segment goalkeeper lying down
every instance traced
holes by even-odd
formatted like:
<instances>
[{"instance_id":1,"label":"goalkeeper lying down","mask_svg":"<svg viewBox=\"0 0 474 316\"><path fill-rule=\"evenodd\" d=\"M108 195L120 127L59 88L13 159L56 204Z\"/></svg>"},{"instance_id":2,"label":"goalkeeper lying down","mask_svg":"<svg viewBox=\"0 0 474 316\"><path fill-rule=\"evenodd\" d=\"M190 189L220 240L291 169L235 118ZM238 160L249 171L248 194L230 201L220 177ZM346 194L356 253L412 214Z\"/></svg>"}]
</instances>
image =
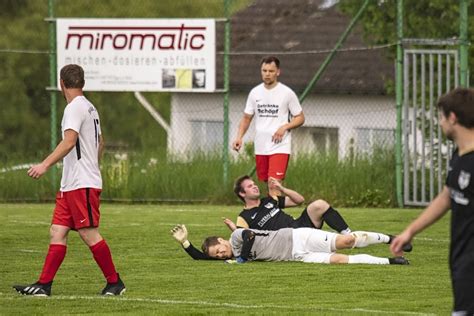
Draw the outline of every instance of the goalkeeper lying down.
<instances>
[{"instance_id":1,"label":"goalkeeper lying down","mask_svg":"<svg viewBox=\"0 0 474 316\"><path fill-rule=\"evenodd\" d=\"M410 263L404 257L384 258L371 256L366 254L348 255L336 253L339 249L362 248L373 244L390 243L390 237L384 234L371 232L357 231L347 235L343 235L309 228L285 228L275 231L265 231L239 228L234 231L229 240L215 236L206 238L203 243L201 252L190 246L186 225L178 225L171 230L172 235L184 248L193 259L200 260L213 259L226 260L230 263L244 263L250 261L300 261L310 263L341 264L397 264L406 265Z\"/></svg>"}]
</instances>

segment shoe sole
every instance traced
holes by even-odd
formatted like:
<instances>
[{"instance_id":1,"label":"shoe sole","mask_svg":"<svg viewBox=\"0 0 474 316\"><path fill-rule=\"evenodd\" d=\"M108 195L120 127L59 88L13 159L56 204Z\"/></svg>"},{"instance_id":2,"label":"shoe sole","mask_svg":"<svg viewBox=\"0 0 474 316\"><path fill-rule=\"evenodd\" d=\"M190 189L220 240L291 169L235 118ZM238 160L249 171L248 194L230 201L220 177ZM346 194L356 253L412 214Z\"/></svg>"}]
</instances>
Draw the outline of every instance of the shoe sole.
<instances>
[{"instance_id":1,"label":"shoe sole","mask_svg":"<svg viewBox=\"0 0 474 316\"><path fill-rule=\"evenodd\" d=\"M28 294L22 293L19 291L16 292L20 294L20 295L27 296L43 297L47 297L50 295L44 294Z\"/></svg>"},{"instance_id":2,"label":"shoe sole","mask_svg":"<svg viewBox=\"0 0 474 316\"><path fill-rule=\"evenodd\" d=\"M119 296L123 295L126 291L126 288L124 288L119 294L115 294L110 292L107 292L102 295L106 296Z\"/></svg>"}]
</instances>

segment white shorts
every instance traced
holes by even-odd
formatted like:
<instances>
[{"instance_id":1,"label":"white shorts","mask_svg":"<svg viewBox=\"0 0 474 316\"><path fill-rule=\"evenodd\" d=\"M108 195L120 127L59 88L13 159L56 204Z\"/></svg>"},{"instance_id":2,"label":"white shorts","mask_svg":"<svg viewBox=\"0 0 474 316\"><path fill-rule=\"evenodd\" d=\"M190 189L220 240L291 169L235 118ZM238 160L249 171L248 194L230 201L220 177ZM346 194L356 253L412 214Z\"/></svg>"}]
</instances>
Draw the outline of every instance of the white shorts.
<instances>
[{"instance_id":1,"label":"white shorts","mask_svg":"<svg viewBox=\"0 0 474 316\"><path fill-rule=\"evenodd\" d=\"M335 242L337 234L312 228L298 228L293 230L293 243L292 256L295 261L301 261L309 263L323 263L330 264L330 258L335 252L331 249L335 249Z\"/></svg>"}]
</instances>

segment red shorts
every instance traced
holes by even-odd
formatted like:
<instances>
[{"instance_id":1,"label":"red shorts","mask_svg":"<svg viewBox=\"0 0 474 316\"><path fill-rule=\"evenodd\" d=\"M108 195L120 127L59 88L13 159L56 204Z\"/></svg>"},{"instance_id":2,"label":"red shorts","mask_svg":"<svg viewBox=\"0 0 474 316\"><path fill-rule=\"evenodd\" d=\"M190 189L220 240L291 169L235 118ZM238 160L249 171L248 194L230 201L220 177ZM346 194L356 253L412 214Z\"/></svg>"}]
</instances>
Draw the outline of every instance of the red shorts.
<instances>
[{"instance_id":1,"label":"red shorts","mask_svg":"<svg viewBox=\"0 0 474 316\"><path fill-rule=\"evenodd\" d=\"M269 177L272 177L281 180L285 178L287 168L290 154L274 154L272 155L256 155L256 170L257 176L259 180L267 182Z\"/></svg>"},{"instance_id":2,"label":"red shorts","mask_svg":"<svg viewBox=\"0 0 474 316\"><path fill-rule=\"evenodd\" d=\"M58 192L56 198L56 204L53 215L52 224L60 225L69 227L75 230L88 227L99 227L100 213L99 209L100 203L100 196L101 190L93 188L82 188L80 189L64 192Z\"/></svg>"}]
</instances>

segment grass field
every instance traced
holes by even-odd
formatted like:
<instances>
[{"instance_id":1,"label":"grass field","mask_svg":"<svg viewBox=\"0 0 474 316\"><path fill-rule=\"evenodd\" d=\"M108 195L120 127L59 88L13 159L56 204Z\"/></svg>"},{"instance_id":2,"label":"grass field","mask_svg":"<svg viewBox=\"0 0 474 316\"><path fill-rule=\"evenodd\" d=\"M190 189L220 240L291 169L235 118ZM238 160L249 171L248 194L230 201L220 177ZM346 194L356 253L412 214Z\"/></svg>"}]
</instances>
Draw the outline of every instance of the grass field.
<instances>
[{"instance_id":1,"label":"grass field","mask_svg":"<svg viewBox=\"0 0 474 316\"><path fill-rule=\"evenodd\" d=\"M219 262L192 261L171 237L169 232L175 223L185 223L190 233L190 240L199 246L203 237L213 234L230 235L220 220L223 215L234 219L241 206L163 205L128 205L106 204L102 206L102 234L110 245L117 268L127 286L127 292L123 297L103 298L99 294L105 282L89 251L75 232L70 234L67 256L55 279L52 296L48 298L23 297L14 292L10 285L35 282L42 266L48 242L48 228L53 204L0 204L0 242L2 251L0 257L0 315L33 314L189 314L226 314L243 313L247 314L390 315L425 315L450 313L452 302L447 260L449 240L448 219L445 218L415 239L413 253L406 255L411 261L411 266L322 265L293 262L255 262L242 265L230 265ZM393 233L399 232L421 210L387 209L340 209L352 229L369 230ZM353 253L367 253L379 256L390 256L387 245L377 245L368 248L349 251ZM295 209L292 214L296 215L301 211Z\"/></svg>"}]
</instances>

